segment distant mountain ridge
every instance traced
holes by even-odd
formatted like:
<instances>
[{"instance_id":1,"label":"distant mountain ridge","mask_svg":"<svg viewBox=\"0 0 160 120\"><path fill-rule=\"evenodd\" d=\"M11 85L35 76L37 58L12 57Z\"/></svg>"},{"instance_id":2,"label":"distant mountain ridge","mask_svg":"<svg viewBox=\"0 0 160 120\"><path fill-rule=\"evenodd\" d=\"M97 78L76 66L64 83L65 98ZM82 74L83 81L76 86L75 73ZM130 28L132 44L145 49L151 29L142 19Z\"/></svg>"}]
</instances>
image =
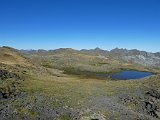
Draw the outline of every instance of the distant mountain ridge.
<instances>
[{"instance_id":1,"label":"distant mountain ridge","mask_svg":"<svg viewBox=\"0 0 160 120\"><path fill-rule=\"evenodd\" d=\"M49 55L55 54L59 54L63 53L68 54L75 54L73 53L80 54L84 54L96 56L101 56L108 57L114 59L121 60L138 64L146 66L160 67L160 52L153 53L144 51L142 51L135 49L129 50L125 49L121 49L117 48L110 50L111 51L101 49L99 48L92 49L86 50L88 49L77 50L70 48L58 48L60 49L50 50L45 50L41 49L37 50L20 50L21 53L36 54L45 54L43 55L51 54Z\"/></svg>"}]
</instances>

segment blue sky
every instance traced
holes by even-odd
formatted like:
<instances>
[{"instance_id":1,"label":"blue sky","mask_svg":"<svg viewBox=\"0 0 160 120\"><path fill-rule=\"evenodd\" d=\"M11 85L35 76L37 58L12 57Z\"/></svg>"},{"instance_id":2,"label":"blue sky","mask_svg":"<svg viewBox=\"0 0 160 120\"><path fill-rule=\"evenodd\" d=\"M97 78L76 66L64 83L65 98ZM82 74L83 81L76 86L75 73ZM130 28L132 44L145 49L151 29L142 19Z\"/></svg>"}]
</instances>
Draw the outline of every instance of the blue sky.
<instances>
[{"instance_id":1,"label":"blue sky","mask_svg":"<svg viewBox=\"0 0 160 120\"><path fill-rule=\"evenodd\" d=\"M81 49L85 48L88 49L98 47L109 50L116 47L122 48L133 49L137 49L144 50L152 52L160 51L160 0L0 0L0 46L5 45L20 49L36 49L40 48L45 49L52 49L70 47L70 48Z\"/></svg>"}]
</instances>

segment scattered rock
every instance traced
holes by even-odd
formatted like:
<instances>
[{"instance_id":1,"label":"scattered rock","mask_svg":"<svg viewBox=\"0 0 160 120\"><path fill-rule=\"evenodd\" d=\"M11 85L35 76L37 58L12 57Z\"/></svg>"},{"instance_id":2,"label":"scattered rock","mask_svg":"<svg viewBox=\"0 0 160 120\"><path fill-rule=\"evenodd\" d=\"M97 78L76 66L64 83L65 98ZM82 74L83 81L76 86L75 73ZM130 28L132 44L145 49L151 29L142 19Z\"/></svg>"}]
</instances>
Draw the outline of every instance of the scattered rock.
<instances>
[{"instance_id":1,"label":"scattered rock","mask_svg":"<svg viewBox=\"0 0 160 120\"><path fill-rule=\"evenodd\" d=\"M21 80L21 77L18 75L10 72L6 70L0 70L0 80L3 80L11 78L15 78L17 80Z\"/></svg>"},{"instance_id":2,"label":"scattered rock","mask_svg":"<svg viewBox=\"0 0 160 120\"><path fill-rule=\"evenodd\" d=\"M159 92L156 90L152 89L145 94L148 95L149 95L156 98L156 99L160 99L160 92Z\"/></svg>"}]
</instances>

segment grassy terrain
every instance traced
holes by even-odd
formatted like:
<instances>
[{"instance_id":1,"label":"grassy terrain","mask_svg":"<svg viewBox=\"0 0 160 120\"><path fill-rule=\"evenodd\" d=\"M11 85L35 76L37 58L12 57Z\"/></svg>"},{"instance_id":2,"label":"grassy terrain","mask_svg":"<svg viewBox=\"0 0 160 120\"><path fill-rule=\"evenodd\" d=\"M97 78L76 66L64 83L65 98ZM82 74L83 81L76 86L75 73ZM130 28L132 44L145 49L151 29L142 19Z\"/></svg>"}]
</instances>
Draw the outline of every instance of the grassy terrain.
<instances>
[{"instance_id":1,"label":"grassy terrain","mask_svg":"<svg viewBox=\"0 0 160 120\"><path fill-rule=\"evenodd\" d=\"M154 120L159 119L159 107L160 100L159 96L160 86L160 69L156 68L149 68L134 64L103 57L102 58L92 55L81 54L72 50L66 51L68 53L56 51L56 53L40 54L22 54L22 55L15 50L11 50L8 48L3 48L3 51L8 51L6 52L12 56L5 56L1 53L1 70L6 71L6 73L1 73L0 96L0 104L1 106L0 117L4 119L23 119L39 119L72 120L95 120L93 119L104 120L116 119L121 120L135 119ZM95 75L99 73L105 73L116 72L124 69L146 71L157 73L156 75L135 80L121 80L115 81L108 77L102 78ZM14 62L10 61L15 57L18 62Z\"/></svg>"}]
</instances>

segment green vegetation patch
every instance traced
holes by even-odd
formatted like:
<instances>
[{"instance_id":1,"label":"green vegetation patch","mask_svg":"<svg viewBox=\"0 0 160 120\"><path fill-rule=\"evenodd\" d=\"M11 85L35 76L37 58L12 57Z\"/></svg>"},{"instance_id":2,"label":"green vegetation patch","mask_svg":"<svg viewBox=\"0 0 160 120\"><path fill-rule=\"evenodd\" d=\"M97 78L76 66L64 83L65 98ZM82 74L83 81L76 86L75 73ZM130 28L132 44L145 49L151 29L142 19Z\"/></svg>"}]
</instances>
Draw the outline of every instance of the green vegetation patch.
<instances>
[{"instance_id":1,"label":"green vegetation patch","mask_svg":"<svg viewBox=\"0 0 160 120\"><path fill-rule=\"evenodd\" d=\"M72 118L67 114L61 114L58 118L58 120L72 120Z\"/></svg>"},{"instance_id":2,"label":"green vegetation patch","mask_svg":"<svg viewBox=\"0 0 160 120\"><path fill-rule=\"evenodd\" d=\"M85 71L71 67L66 67L68 68L64 68L64 74L75 75L79 76L78 77L85 78L89 78L102 79L100 80L111 78L108 76L98 76L98 74L110 74L107 72L99 72Z\"/></svg>"}]
</instances>

